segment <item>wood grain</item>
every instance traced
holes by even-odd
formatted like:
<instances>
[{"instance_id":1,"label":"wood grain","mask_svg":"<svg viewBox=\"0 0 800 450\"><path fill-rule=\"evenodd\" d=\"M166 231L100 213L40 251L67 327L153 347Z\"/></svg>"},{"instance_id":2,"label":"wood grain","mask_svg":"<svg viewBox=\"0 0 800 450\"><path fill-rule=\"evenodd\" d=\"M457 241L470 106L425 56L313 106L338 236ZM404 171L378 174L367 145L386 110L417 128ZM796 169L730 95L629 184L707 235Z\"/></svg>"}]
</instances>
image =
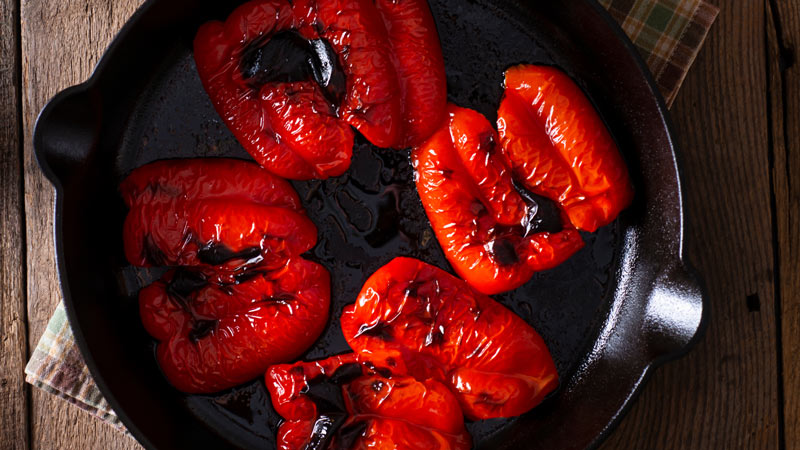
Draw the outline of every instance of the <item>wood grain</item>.
<instances>
[{"instance_id":1,"label":"wood grain","mask_svg":"<svg viewBox=\"0 0 800 450\"><path fill-rule=\"evenodd\" d=\"M776 239L776 288L781 294L780 313L784 402L785 443L788 450L800 449L800 362L797 356L800 352L800 277L797 269L800 265L800 67L795 60L795 50L800 42L800 4L791 0L780 0L767 2L768 71L769 77L771 149L774 215Z\"/></svg>"},{"instance_id":2,"label":"wood grain","mask_svg":"<svg viewBox=\"0 0 800 450\"><path fill-rule=\"evenodd\" d=\"M711 322L704 340L686 357L657 370L639 399L603 449L774 449L779 447L779 413L772 230L770 206L764 17L765 2L726 0L712 3L720 5L721 14L677 98L672 114L681 154L687 212L691 227L687 230L688 256L705 278Z\"/></svg>"},{"instance_id":3,"label":"wood grain","mask_svg":"<svg viewBox=\"0 0 800 450\"><path fill-rule=\"evenodd\" d=\"M37 114L48 100L61 89L84 81L116 33L139 5L139 0L116 1L112 0L22 1L21 10L21 36L22 58L25 200L27 243L27 309L29 328L29 345L34 346L43 332L48 320L59 300L60 292L54 258L53 235L53 214L54 194L51 186L40 172L34 158L31 138ZM140 448L133 440L76 408L49 394L34 389L30 405L32 448L106 449L129 449Z\"/></svg>"},{"instance_id":4,"label":"wood grain","mask_svg":"<svg viewBox=\"0 0 800 450\"><path fill-rule=\"evenodd\" d=\"M28 415L27 406L29 389L24 382L24 368L27 357L24 285L24 248L22 230L23 213L22 196L22 183L19 104L18 2L5 1L0 4L0 60L0 133L0 238L0 320L0 398L3 405L0 414L0 449L29 449L28 434Z\"/></svg>"}]
</instances>

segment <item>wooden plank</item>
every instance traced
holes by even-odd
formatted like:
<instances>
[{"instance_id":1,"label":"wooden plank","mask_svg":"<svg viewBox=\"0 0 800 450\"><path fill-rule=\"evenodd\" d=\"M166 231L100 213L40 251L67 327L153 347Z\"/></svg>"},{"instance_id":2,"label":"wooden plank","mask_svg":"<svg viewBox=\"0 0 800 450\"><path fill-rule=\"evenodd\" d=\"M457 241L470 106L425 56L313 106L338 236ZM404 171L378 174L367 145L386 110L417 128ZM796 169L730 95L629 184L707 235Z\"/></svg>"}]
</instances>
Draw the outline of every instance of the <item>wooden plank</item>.
<instances>
[{"instance_id":1,"label":"wooden plank","mask_svg":"<svg viewBox=\"0 0 800 450\"><path fill-rule=\"evenodd\" d=\"M70 0L43 2L21 2L21 28L23 95L25 200L27 241L27 309L29 325L29 345L34 346L43 332L47 322L59 300L60 295L53 251L53 206L54 196L52 188L40 172L33 156L32 139L33 126L38 113L48 100L61 89L85 80L112 38L139 5L141 0L112 1L100 0ZM133 440L76 408L49 394L33 389L31 405L31 439L33 448L80 448L131 449L140 448Z\"/></svg>"},{"instance_id":2,"label":"wooden plank","mask_svg":"<svg viewBox=\"0 0 800 450\"><path fill-rule=\"evenodd\" d=\"M768 72L769 76L771 151L775 231L776 235L776 289L780 293L781 305L780 315L781 323L785 437L786 450L800 450L800 391L800 360L796 357L800 351L800 278L796 269L800 264L800 67L795 60L795 50L800 42L800 5L794 0L767 1Z\"/></svg>"},{"instance_id":3,"label":"wooden plank","mask_svg":"<svg viewBox=\"0 0 800 450\"><path fill-rule=\"evenodd\" d=\"M682 156L686 207L692 225L687 231L687 253L705 280L712 321L704 339L687 357L658 369L631 410L603 449L779 449L779 396L773 279L773 254L770 200L764 26L765 1L720 0L721 14L678 96L672 114Z\"/></svg>"},{"instance_id":4,"label":"wooden plank","mask_svg":"<svg viewBox=\"0 0 800 450\"><path fill-rule=\"evenodd\" d=\"M19 3L15 0L1 0L0 5L0 60L0 141L0 237L0 328L0 396L3 406L0 411L0 449L29 449L28 434L28 415L27 408L29 388L24 384L24 367L27 357L27 339L25 322L24 263L24 247L22 231L23 214L19 103L19 56L18 52L19 36Z\"/></svg>"}]
</instances>

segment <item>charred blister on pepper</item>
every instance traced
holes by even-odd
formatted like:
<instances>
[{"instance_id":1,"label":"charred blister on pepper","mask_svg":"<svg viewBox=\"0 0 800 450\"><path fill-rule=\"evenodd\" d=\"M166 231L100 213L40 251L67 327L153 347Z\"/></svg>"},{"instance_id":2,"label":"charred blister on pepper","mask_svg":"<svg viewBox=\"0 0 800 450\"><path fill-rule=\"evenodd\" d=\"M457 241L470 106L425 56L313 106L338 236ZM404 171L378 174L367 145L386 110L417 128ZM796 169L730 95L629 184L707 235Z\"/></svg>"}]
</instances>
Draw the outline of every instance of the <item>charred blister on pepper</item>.
<instances>
[{"instance_id":1,"label":"charred blister on pepper","mask_svg":"<svg viewBox=\"0 0 800 450\"><path fill-rule=\"evenodd\" d=\"M210 393L230 388L263 374L270 365L294 359L312 345L324 328L328 317L330 298L330 282L328 272L318 264L298 258L290 261L280 270L252 270L232 283L219 283L201 270L182 268L169 271L159 280L141 290L139 295L140 313L144 328L159 342L156 353L159 364L167 379L179 390L190 393Z\"/></svg>"},{"instance_id":2,"label":"charred blister on pepper","mask_svg":"<svg viewBox=\"0 0 800 450\"><path fill-rule=\"evenodd\" d=\"M229 388L263 374L268 366L295 358L310 347L322 331L328 318L330 299L330 276L322 266L298 257L316 243L316 228L306 216L296 193L288 183L251 162L229 159L188 159L158 161L136 169L122 182L120 188L123 199L130 209L125 222L123 238L127 257L132 264L141 266L164 265L173 267L162 279L142 289L139 295L141 318L146 330L157 340L157 358L166 378L177 388L188 393L209 393Z\"/></svg>"},{"instance_id":3,"label":"charred blister on pepper","mask_svg":"<svg viewBox=\"0 0 800 450\"><path fill-rule=\"evenodd\" d=\"M154 162L134 170L120 185L122 197L130 209L124 224L123 239L126 257L131 264L139 266L193 266L214 268L220 277L228 277L252 267L275 269L283 266L287 260L312 248L316 244L317 229L306 216L295 191L288 183L252 163L230 159L187 159Z\"/></svg>"},{"instance_id":4,"label":"charred blister on pepper","mask_svg":"<svg viewBox=\"0 0 800 450\"><path fill-rule=\"evenodd\" d=\"M476 292L461 280L435 267L415 259L399 257L375 272L364 285L355 304L346 307L341 318L342 328L345 338L360 360L396 374L408 375L420 380L431 379L441 381L455 394L467 418L475 420L519 415L533 408L558 386L558 376L554 363L544 342L534 329L513 313L487 296Z\"/></svg>"},{"instance_id":5,"label":"charred blister on pepper","mask_svg":"<svg viewBox=\"0 0 800 450\"><path fill-rule=\"evenodd\" d=\"M583 240L568 218L552 200L528 191L514 180L511 170L503 158L500 140L488 120L475 111L449 104L448 118L435 134L412 152L417 189L433 229L448 259L457 273L481 293L494 294L513 289L525 283L535 272L555 267L584 246Z\"/></svg>"},{"instance_id":6,"label":"charred blister on pepper","mask_svg":"<svg viewBox=\"0 0 800 450\"><path fill-rule=\"evenodd\" d=\"M403 2L359 0L295 0L253 0L238 7L225 22L211 21L199 29L194 42L194 55L200 78L217 111L246 150L263 166L274 173L289 179L324 178L341 175L350 165L354 136L351 124L376 146L398 148L416 144L428 136L443 118L446 99L444 64L434 22L425 0L408 0Z\"/></svg>"},{"instance_id":7,"label":"charred blister on pepper","mask_svg":"<svg viewBox=\"0 0 800 450\"><path fill-rule=\"evenodd\" d=\"M471 439L464 426L463 416L457 400L443 384L434 380L419 381L407 376L396 376L378 371L358 362L354 353L331 357L324 360L272 366L264 377L275 409L285 420L278 431L278 448L284 450L350 448L395 448L427 450L432 449L471 449Z\"/></svg>"}]
</instances>

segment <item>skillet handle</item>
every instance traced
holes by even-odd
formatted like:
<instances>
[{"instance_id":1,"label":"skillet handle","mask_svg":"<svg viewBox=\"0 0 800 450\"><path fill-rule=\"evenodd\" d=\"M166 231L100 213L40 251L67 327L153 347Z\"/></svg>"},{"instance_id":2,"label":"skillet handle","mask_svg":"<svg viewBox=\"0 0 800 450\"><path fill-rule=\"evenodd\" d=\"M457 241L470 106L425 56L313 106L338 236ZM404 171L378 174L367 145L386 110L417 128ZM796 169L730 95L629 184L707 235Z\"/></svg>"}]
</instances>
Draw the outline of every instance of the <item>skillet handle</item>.
<instances>
[{"instance_id":1,"label":"skillet handle","mask_svg":"<svg viewBox=\"0 0 800 450\"><path fill-rule=\"evenodd\" d=\"M705 329L707 321L707 308L704 307L703 294L700 282L683 264L679 264L663 272L657 278L648 298L645 313L645 334L648 340L648 347L659 357L674 358L687 351L698 339Z\"/></svg>"},{"instance_id":2,"label":"skillet handle","mask_svg":"<svg viewBox=\"0 0 800 450\"><path fill-rule=\"evenodd\" d=\"M64 180L75 173L75 169L84 164L97 144L102 126L101 119L101 103L98 95L85 85L77 85L64 90L50 100L40 113L35 126L33 140L36 159L46 176L55 184L63 184Z\"/></svg>"}]
</instances>

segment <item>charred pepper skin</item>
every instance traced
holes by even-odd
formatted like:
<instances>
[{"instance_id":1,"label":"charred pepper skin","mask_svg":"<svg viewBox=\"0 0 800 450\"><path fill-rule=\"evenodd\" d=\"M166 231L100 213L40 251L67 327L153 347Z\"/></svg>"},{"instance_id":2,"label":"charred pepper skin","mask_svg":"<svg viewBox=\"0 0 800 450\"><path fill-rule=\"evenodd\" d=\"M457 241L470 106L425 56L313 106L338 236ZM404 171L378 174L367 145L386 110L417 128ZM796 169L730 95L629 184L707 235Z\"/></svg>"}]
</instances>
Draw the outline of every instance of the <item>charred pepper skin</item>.
<instances>
[{"instance_id":1,"label":"charred pepper skin","mask_svg":"<svg viewBox=\"0 0 800 450\"><path fill-rule=\"evenodd\" d=\"M410 377L381 374L357 362L356 355L351 353L316 361L272 366L264 377L275 409L285 420L278 431L278 449L285 450L343 448L390 448L414 450L442 449L465 450L471 448L471 439L464 426L463 417L458 401L444 385L434 380L419 381Z\"/></svg>"},{"instance_id":2,"label":"charred pepper skin","mask_svg":"<svg viewBox=\"0 0 800 450\"><path fill-rule=\"evenodd\" d=\"M556 226L541 226L543 205L526 201L515 186L511 171L501 155L500 140L488 120L475 111L450 104L447 109L448 117L436 133L412 152L417 190L437 238L456 273L479 291L486 294L495 294L516 288L528 281L535 272L552 268L560 264L584 246L583 239L564 214L556 213L556 217L549 218Z\"/></svg>"},{"instance_id":3,"label":"charred pepper skin","mask_svg":"<svg viewBox=\"0 0 800 450\"><path fill-rule=\"evenodd\" d=\"M139 294L140 314L145 329L158 341L157 358L166 378L179 390L190 393L209 393L229 388L263 374L269 365L294 359L312 345L327 323L330 300L330 277L325 268L298 256L316 244L316 228L305 214L297 194L287 182L250 162L231 159L187 159L158 161L134 170L120 185L121 196L130 209L124 225L123 238L127 257L132 264L143 266L173 266L161 279L142 289Z\"/></svg>"},{"instance_id":4,"label":"charred pepper skin","mask_svg":"<svg viewBox=\"0 0 800 450\"><path fill-rule=\"evenodd\" d=\"M351 129L339 120L310 75L302 70L281 79L294 85L287 87L277 80L262 84L260 77L247 77L249 68L242 66L247 53L254 50L251 46L266 45L271 37L281 32L289 32L299 27L291 4L285 0L255 0L239 6L224 22L212 21L200 27L194 41L194 56L200 78L218 113L242 145L259 164L277 175L291 179L325 178L341 175L349 167L354 137ZM305 146L311 146L315 149L307 152Z\"/></svg>"},{"instance_id":5,"label":"charred pepper skin","mask_svg":"<svg viewBox=\"0 0 800 450\"><path fill-rule=\"evenodd\" d=\"M515 176L531 191L555 200L561 205L573 225L581 230L592 232L610 223L632 202L634 194L625 163L612 137L594 107L574 81L557 68L531 65L517 65L505 72L505 93L499 108L497 124L502 145L502 154Z\"/></svg>"},{"instance_id":6,"label":"charred pepper skin","mask_svg":"<svg viewBox=\"0 0 800 450\"><path fill-rule=\"evenodd\" d=\"M192 266L215 270L220 278L229 277L250 267L280 268L287 260L312 248L316 244L317 230L313 223L307 218L296 193L289 183L250 162L231 159L185 159L159 161L145 165L133 171L120 185L121 196L130 209L124 224L123 240L126 257L131 264L139 266Z\"/></svg>"},{"instance_id":7,"label":"charred pepper skin","mask_svg":"<svg viewBox=\"0 0 800 450\"><path fill-rule=\"evenodd\" d=\"M215 283L204 272L188 269L178 269L166 273L162 279L142 289L139 295L140 315L145 329L159 342L156 353L162 371L173 386L186 393L210 393L227 389L260 376L273 364L294 359L309 348L324 329L328 316L330 297L330 281L328 272L316 263L297 258L291 260L281 269L270 271L254 270L246 278L232 284Z\"/></svg>"},{"instance_id":8,"label":"charred pepper skin","mask_svg":"<svg viewBox=\"0 0 800 450\"><path fill-rule=\"evenodd\" d=\"M378 147L403 148L417 144L429 136L443 119L446 102L446 81L443 58L436 28L426 1L312 0L253 0L237 8L225 22L209 22L199 29L194 42L194 54L199 76L217 111L247 151L265 168L285 178L296 179L324 178L341 175L350 165L354 135L350 124ZM269 65L272 60L282 61L280 66Z\"/></svg>"},{"instance_id":9,"label":"charred pepper skin","mask_svg":"<svg viewBox=\"0 0 800 450\"><path fill-rule=\"evenodd\" d=\"M398 77L392 61L392 50L387 31L376 8L371 0L299 0L293 3L298 19L305 27L303 34L309 34L308 29L318 30L321 37L329 42L340 59L347 83L347 91L339 112L344 121L353 126L371 142L380 147L390 148L401 138L402 124L400 120L402 109Z\"/></svg>"},{"instance_id":10,"label":"charred pepper skin","mask_svg":"<svg viewBox=\"0 0 800 450\"><path fill-rule=\"evenodd\" d=\"M535 330L512 312L490 298L475 291L461 280L435 267L415 259L399 257L380 269L367 280L356 302L344 309L341 320L344 337L361 361L368 361L378 368L424 380L429 378L441 381L455 394L467 418L474 420L517 416L533 408L558 386L558 375L552 358L544 342Z\"/></svg>"},{"instance_id":11,"label":"charred pepper skin","mask_svg":"<svg viewBox=\"0 0 800 450\"><path fill-rule=\"evenodd\" d=\"M124 226L125 255L130 263L137 266L191 266L212 268L220 272L234 274L252 267L263 266L271 269L282 266L286 260L310 250L316 244L317 230L313 223L305 216L284 208L258 205L221 199L195 201L191 200L165 204L144 204L129 211Z\"/></svg>"}]
</instances>

